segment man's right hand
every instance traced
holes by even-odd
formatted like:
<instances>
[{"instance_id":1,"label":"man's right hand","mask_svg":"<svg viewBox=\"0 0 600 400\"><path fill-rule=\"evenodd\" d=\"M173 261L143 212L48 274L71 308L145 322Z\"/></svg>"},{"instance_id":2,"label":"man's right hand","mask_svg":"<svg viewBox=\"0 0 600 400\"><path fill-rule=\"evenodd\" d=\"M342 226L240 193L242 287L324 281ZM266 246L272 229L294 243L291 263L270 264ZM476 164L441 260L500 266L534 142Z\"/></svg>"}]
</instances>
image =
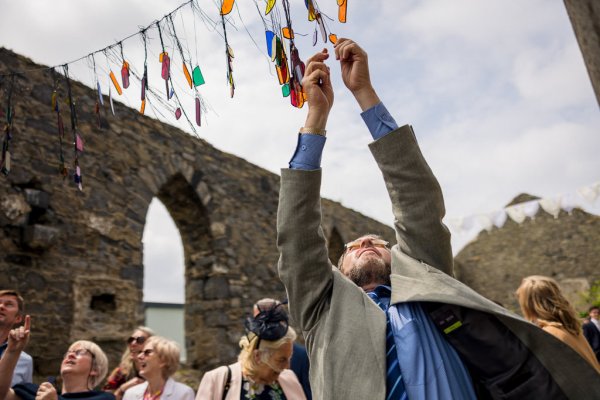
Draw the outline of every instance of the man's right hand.
<instances>
[{"instance_id":1,"label":"man's right hand","mask_svg":"<svg viewBox=\"0 0 600 400\"><path fill-rule=\"evenodd\" d=\"M27 315L23 326L13 329L9 333L8 338L8 342L6 351L12 353L16 352L20 353L24 349L27 344L29 340L30 333L31 319L29 315Z\"/></svg>"},{"instance_id":2,"label":"man's right hand","mask_svg":"<svg viewBox=\"0 0 600 400\"><path fill-rule=\"evenodd\" d=\"M321 52L317 53L307 60L305 72L302 82L303 89L307 96L307 100L309 109L304 127L307 128L325 129L329 113L333 104L334 97L329 68L324 62L329 58L328 50L324 48Z\"/></svg>"},{"instance_id":3,"label":"man's right hand","mask_svg":"<svg viewBox=\"0 0 600 400\"><path fill-rule=\"evenodd\" d=\"M346 86L353 94L360 106L362 111L364 111L378 104L380 101L375 91L372 86L370 78L367 53L355 42L346 38L340 38L336 43L334 48L336 57L340 62L342 78Z\"/></svg>"}]
</instances>

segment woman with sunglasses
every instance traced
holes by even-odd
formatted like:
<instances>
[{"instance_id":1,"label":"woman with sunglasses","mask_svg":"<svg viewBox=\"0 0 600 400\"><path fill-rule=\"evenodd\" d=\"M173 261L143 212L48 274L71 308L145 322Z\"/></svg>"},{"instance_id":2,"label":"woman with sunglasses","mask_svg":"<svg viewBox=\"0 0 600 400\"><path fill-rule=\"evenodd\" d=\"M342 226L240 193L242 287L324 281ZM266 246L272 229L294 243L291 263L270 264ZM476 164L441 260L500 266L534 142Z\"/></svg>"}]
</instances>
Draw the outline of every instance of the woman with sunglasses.
<instances>
[{"instance_id":1,"label":"woman with sunglasses","mask_svg":"<svg viewBox=\"0 0 600 400\"><path fill-rule=\"evenodd\" d=\"M105 354L97 344L84 340L77 341L72 344L64 355L60 368L60 373L62 380L62 387L59 391L51 382L45 382L40 385L29 383L16 385L9 389L13 369L20 354L25 347L29 339L30 329L30 319L27 315L24 326L12 330L9 336L7 348L0 362L0 399L7 400L60 400L73 398L91 400L115 400L114 395L93 389L106 377L108 369L108 360Z\"/></svg>"},{"instance_id":2,"label":"woman with sunglasses","mask_svg":"<svg viewBox=\"0 0 600 400\"><path fill-rule=\"evenodd\" d=\"M139 360L139 373L145 379L144 383L135 386L125 392L122 400L194 400L194 391L187 385L177 382L171 377L177 370L180 364L180 352L179 347L176 342L159 336L153 336L144 342L144 346L136 358Z\"/></svg>"},{"instance_id":3,"label":"woman with sunglasses","mask_svg":"<svg viewBox=\"0 0 600 400\"><path fill-rule=\"evenodd\" d=\"M144 379L139 374L137 356L142 349L146 340L154 335L153 329L143 326L139 326L127 340L127 347L122 356L119 366L112 371L107 380L107 384L104 386L103 390L114 394L117 400L121 400L125 391L134 386L143 383Z\"/></svg>"},{"instance_id":4,"label":"woman with sunglasses","mask_svg":"<svg viewBox=\"0 0 600 400\"><path fill-rule=\"evenodd\" d=\"M295 374L289 369L296 333L288 324L287 311L277 302L271 306L260 309L257 315L248 318L245 325L247 334L241 338L239 344L241 348L237 363L226 366L222 366L206 373L203 377L196 396L196 400L218 400L261 399L302 400L306 399L302 388Z\"/></svg>"}]
</instances>

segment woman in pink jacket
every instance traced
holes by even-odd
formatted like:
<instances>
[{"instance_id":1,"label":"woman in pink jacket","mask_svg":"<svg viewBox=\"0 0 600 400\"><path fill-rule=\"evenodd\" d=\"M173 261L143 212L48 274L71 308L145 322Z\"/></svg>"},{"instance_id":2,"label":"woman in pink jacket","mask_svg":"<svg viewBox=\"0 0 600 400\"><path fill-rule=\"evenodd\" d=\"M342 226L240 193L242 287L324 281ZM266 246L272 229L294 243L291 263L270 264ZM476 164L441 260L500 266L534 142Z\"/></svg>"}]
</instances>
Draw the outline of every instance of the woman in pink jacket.
<instances>
[{"instance_id":1,"label":"woman in pink jacket","mask_svg":"<svg viewBox=\"0 0 600 400\"><path fill-rule=\"evenodd\" d=\"M306 400L303 390L295 374L289 369L293 346L296 335L295 331L289 327L287 313L280 304L272 308L261 310L254 318L250 317L246 322L247 334L241 338L239 343L241 348L237 363L220 367L205 373L201 382L195 400L224 400L257 399Z\"/></svg>"}]
</instances>

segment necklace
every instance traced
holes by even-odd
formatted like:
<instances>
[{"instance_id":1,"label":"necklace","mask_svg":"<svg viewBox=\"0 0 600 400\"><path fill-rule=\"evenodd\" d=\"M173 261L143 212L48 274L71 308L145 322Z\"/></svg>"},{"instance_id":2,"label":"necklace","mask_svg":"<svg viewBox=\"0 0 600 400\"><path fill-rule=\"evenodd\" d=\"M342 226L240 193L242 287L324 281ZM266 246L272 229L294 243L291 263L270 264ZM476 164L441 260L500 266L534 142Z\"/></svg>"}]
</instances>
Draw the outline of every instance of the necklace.
<instances>
[{"instance_id":1,"label":"necklace","mask_svg":"<svg viewBox=\"0 0 600 400\"><path fill-rule=\"evenodd\" d=\"M155 394L152 394L148 391L150 390L149 385L144 393L143 400L155 400L160 399L161 393L162 395L163 388L162 388L154 393Z\"/></svg>"}]
</instances>

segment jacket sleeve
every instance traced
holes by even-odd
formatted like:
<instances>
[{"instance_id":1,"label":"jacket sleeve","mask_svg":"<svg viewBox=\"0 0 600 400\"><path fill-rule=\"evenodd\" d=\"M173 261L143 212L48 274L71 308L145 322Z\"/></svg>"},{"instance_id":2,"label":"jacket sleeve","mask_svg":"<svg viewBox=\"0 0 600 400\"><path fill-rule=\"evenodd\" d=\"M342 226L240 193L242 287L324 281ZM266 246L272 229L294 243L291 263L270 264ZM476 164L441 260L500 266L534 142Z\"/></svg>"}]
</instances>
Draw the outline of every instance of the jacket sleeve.
<instances>
[{"instance_id":1,"label":"jacket sleeve","mask_svg":"<svg viewBox=\"0 0 600 400\"><path fill-rule=\"evenodd\" d=\"M224 385L220 384L222 375L219 370L227 367L221 367L214 370L209 371L205 373L200 383L196 396L196 400L203 400L220 399L222 398Z\"/></svg>"},{"instance_id":2,"label":"jacket sleeve","mask_svg":"<svg viewBox=\"0 0 600 400\"><path fill-rule=\"evenodd\" d=\"M332 266L329 260L325 237L321 227L321 211L320 194L321 170L302 170L282 169L281 174L281 183L277 223L277 243L280 254L278 268L280 277L286 288L292 317L303 331L308 331L317 323L324 310L328 308L332 285Z\"/></svg>"},{"instance_id":3,"label":"jacket sleeve","mask_svg":"<svg viewBox=\"0 0 600 400\"><path fill-rule=\"evenodd\" d=\"M453 277L453 261L450 240L450 234L447 228L442 222L445 212L444 202L440 186L421 153L411 126L405 125L377 140L369 145L382 173L392 204L397 241L400 252L412 258L427 263Z\"/></svg>"}]
</instances>

